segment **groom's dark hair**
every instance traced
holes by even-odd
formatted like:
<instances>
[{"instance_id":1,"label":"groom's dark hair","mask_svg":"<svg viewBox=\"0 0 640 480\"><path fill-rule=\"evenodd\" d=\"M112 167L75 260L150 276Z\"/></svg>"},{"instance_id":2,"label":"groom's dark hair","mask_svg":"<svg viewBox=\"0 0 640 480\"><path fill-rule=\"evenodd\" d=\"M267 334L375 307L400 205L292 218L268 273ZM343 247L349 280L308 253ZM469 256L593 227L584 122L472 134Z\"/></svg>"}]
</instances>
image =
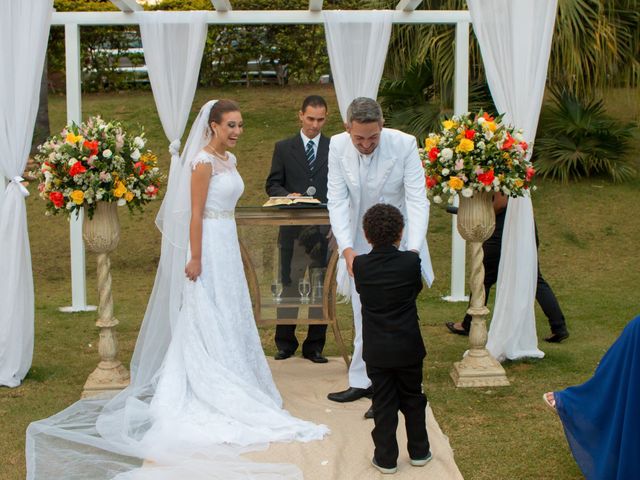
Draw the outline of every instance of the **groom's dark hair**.
<instances>
[{"instance_id":1,"label":"groom's dark hair","mask_svg":"<svg viewBox=\"0 0 640 480\"><path fill-rule=\"evenodd\" d=\"M370 244L375 248L379 247L392 246L401 239L402 233L404 226L404 219L401 211L392 205L386 204L376 204L367 210L363 218L363 229L366 237Z\"/></svg>"},{"instance_id":2,"label":"groom's dark hair","mask_svg":"<svg viewBox=\"0 0 640 480\"><path fill-rule=\"evenodd\" d=\"M324 98L318 95L311 95L306 97L303 101L300 111L304 113L307 107L311 106L312 107L319 108L324 107L324 109L328 111L328 107L326 102Z\"/></svg>"}]
</instances>

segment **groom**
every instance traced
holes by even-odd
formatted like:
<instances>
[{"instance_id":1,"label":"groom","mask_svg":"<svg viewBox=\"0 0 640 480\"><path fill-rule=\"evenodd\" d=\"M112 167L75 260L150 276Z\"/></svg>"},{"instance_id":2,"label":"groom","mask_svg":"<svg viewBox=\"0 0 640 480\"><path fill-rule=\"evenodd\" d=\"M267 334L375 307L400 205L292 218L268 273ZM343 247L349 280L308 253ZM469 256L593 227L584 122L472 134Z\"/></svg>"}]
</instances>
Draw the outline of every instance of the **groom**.
<instances>
[{"instance_id":1,"label":"groom","mask_svg":"<svg viewBox=\"0 0 640 480\"><path fill-rule=\"evenodd\" d=\"M362 221L364 213L376 203L387 203L397 207L406 219L406 225L399 249L419 252L422 266L422 274L429 286L433 281L433 273L426 241L429 211L429 203L426 196L424 172L419 157L415 138L397 130L383 128L383 119L381 107L375 100L359 96L349 105L347 113L347 131L331 138L329 153L328 192L328 205L331 226L341 254L341 259L338 270L338 287L341 292L351 296L355 330L354 351L349 370L349 388L343 391L328 394L329 399L338 402L349 402L373 394L362 356L362 321L360 300L354 285L352 267L355 256L369 252L371 248L364 235Z\"/></svg>"}]
</instances>

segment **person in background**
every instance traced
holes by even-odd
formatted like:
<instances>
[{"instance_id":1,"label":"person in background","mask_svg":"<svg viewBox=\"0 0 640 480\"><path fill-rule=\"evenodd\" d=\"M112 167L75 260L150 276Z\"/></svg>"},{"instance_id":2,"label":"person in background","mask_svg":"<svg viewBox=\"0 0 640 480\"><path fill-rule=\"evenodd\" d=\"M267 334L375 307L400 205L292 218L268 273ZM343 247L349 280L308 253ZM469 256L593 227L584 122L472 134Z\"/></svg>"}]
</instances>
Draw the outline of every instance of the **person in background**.
<instances>
[{"instance_id":1,"label":"person in background","mask_svg":"<svg viewBox=\"0 0 640 480\"><path fill-rule=\"evenodd\" d=\"M640 471L640 417L639 413L640 399L640 316L636 316L625 328L602 358L591 379L579 386L570 387L565 390L545 393L542 400L559 415L568 442L575 459L587 480L626 480L639 477Z\"/></svg>"},{"instance_id":2,"label":"person in background","mask_svg":"<svg viewBox=\"0 0 640 480\"><path fill-rule=\"evenodd\" d=\"M327 103L321 96L312 95L305 98L298 114L301 125L300 133L276 143L273 155L271 169L266 181L265 189L269 196L283 196L294 197L303 195L314 196L325 204L327 200L327 181L329 141L321 132L327 117ZM279 228L280 273L284 297L298 297L298 280L311 268L326 268L328 244L327 238L329 226L283 226ZM322 354L326 337L326 325L315 324L308 327L307 336L302 346L302 356L316 363L326 363L327 359ZM295 334L296 325L280 325L276 326L275 342L278 350L274 358L279 361L294 356L299 344ZM298 308L278 308L278 319L297 318ZM322 308L312 306L309 311L310 318L322 318Z\"/></svg>"}]
</instances>

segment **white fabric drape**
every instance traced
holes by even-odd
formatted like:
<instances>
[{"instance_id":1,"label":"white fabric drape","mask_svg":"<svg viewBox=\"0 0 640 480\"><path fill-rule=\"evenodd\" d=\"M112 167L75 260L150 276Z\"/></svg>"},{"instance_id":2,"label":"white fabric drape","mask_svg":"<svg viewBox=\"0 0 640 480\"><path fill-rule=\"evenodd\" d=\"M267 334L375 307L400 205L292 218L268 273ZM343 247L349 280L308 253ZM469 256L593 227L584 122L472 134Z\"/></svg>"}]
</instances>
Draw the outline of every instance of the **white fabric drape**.
<instances>
[{"instance_id":1,"label":"white fabric drape","mask_svg":"<svg viewBox=\"0 0 640 480\"><path fill-rule=\"evenodd\" d=\"M170 143L169 150L172 155L166 196L159 214L159 218L163 216L166 204L173 201L169 198L177 193L176 183L182 164L180 160L180 140L185 130L196 89L208 28L205 14L199 12L189 13L189 22L180 24L162 23L165 12L155 12L147 17L140 27L145 59L157 109L164 131ZM161 265L158 270L152 298L157 300L150 302L131 363L132 381L141 385L147 383L158 368L161 362L170 339L171 332L168 323L170 304L179 302L179 298L159 298L155 295L156 290L171 280L169 272L163 270ZM166 318L167 322L156 323L150 332L148 318ZM166 251L166 239L163 239L163 255L170 256ZM174 292L179 297L180 292Z\"/></svg>"},{"instance_id":2,"label":"white fabric drape","mask_svg":"<svg viewBox=\"0 0 640 480\"><path fill-rule=\"evenodd\" d=\"M0 385L14 387L19 385L31 366L34 336L34 296L32 270L27 225L25 198L29 193L21 184L21 176L27 162L32 140L39 99L39 93L54 0L34 0L28 1L0 0L0 174L9 181L0 203L0 264L4 270L0 284Z\"/></svg>"},{"instance_id":3,"label":"white fabric drape","mask_svg":"<svg viewBox=\"0 0 640 480\"><path fill-rule=\"evenodd\" d=\"M323 12L327 47L336 94L343 121L346 121L346 114L348 106L355 97L363 97L376 98L380 81L382 76L391 33L393 13L388 11L373 11L345 12L338 10Z\"/></svg>"},{"instance_id":4,"label":"white fabric drape","mask_svg":"<svg viewBox=\"0 0 640 480\"><path fill-rule=\"evenodd\" d=\"M523 128L526 142L531 143L535 137L544 91L557 5L557 0L467 0L474 31L479 43L489 86L498 111L505 114L504 120L518 128ZM499 360L529 357L541 358L545 354L538 349L534 310L537 273L537 255L532 204L530 197L510 199L505 221L494 311L488 337L487 349Z\"/></svg>"}]
</instances>

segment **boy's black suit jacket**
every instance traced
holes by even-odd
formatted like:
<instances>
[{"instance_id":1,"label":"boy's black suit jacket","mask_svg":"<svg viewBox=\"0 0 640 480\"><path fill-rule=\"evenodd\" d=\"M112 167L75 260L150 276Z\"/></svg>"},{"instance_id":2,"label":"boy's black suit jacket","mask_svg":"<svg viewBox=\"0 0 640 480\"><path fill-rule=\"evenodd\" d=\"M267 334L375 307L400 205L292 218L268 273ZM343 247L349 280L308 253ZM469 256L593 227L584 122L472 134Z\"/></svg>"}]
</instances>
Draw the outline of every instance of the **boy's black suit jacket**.
<instances>
[{"instance_id":1,"label":"boy's black suit jacket","mask_svg":"<svg viewBox=\"0 0 640 480\"><path fill-rule=\"evenodd\" d=\"M354 259L353 270L356 289L359 294L362 305L363 335L363 358L367 365L385 368L391 368L412 365L420 362L424 359L426 352L420 330L416 304L416 298L422 287L420 259L417 253L409 251L400 251L391 246L373 249L369 254L359 255Z\"/></svg>"},{"instance_id":2,"label":"boy's black suit jacket","mask_svg":"<svg viewBox=\"0 0 640 480\"><path fill-rule=\"evenodd\" d=\"M272 159L271 169L265 185L267 194L271 196L286 196L291 193L296 192L304 195L309 186L314 186L316 190L314 197L325 203L327 202L327 184L329 139L323 135L320 137L313 171L310 170L301 136L299 133L294 136L276 143Z\"/></svg>"}]
</instances>

